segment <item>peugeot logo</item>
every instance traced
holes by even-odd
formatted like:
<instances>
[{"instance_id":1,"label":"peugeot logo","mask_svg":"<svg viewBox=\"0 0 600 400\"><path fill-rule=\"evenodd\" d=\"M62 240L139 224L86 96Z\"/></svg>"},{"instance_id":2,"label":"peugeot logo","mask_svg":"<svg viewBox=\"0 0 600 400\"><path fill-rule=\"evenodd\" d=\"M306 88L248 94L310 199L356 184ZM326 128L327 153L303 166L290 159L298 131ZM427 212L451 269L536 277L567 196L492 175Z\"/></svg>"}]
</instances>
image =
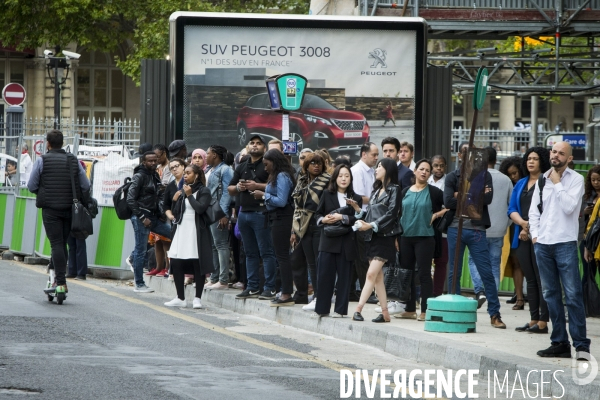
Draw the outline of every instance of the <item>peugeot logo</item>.
<instances>
[{"instance_id":1,"label":"peugeot logo","mask_svg":"<svg viewBox=\"0 0 600 400\"><path fill-rule=\"evenodd\" d=\"M377 48L372 51L369 54L368 58L372 58L374 60L372 66L371 64L371 68L375 68L379 65L381 65L381 68L387 68L387 65L385 61L387 52L386 51L379 48Z\"/></svg>"}]
</instances>

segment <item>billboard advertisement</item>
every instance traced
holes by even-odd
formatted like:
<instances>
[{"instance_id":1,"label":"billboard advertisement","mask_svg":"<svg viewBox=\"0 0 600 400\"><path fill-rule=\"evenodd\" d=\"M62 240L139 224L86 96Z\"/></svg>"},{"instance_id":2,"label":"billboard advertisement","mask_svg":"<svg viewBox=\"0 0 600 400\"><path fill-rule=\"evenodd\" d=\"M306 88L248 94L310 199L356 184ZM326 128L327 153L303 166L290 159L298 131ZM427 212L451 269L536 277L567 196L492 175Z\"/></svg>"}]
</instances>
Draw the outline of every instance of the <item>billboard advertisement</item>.
<instances>
[{"instance_id":1,"label":"billboard advertisement","mask_svg":"<svg viewBox=\"0 0 600 400\"><path fill-rule=\"evenodd\" d=\"M266 79L275 75L292 73L304 76L308 80L301 108L289 113L289 140L297 143L297 148L328 148L333 155L348 154L355 158L361 145L369 140L379 144L384 137L391 136L414 144L418 154L421 147L425 28L424 20L417 18L394 19L390 18L284 16L236 14L174 13L171 18L172 100L174 137L185 139L189 150L200 147L205 149L211 144L222 144L234 153L243 148L252 134L260 134L265 140L282 139L282 114L271 110L272 103L266 88Z\"/></svg>"}]
</instances>

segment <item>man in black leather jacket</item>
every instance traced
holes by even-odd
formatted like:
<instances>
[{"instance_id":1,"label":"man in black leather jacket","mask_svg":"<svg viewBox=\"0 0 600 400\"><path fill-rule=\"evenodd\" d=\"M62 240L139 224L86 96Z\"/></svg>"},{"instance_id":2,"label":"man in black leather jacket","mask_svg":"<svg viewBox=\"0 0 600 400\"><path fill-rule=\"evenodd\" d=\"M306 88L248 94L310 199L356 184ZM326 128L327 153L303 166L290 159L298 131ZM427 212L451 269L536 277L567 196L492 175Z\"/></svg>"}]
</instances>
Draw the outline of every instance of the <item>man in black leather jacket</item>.
<instances>
[{"instance_id":1,"label":"man in black leather jacket","mask_svg":"<svg viewBox=\"0 0 600 400\"><path fill-rule=\"evenodd\" d=\"M158 186L160 183L160 179L156 171L157 158L154 152L150 151L144 154L141 158L141 164L134 169L134 174L127 196L127 203L133 214L131 220L134 229L135 239L135 247L133 253L133 264L135 283L134 292L148 293L154 290L146 286L143 277L143 267L146 262L146 251L148 236L151 231L168 238L171 238L171 229L169 224L161 221L158 217Z\"/></svg>"}]
</instances>

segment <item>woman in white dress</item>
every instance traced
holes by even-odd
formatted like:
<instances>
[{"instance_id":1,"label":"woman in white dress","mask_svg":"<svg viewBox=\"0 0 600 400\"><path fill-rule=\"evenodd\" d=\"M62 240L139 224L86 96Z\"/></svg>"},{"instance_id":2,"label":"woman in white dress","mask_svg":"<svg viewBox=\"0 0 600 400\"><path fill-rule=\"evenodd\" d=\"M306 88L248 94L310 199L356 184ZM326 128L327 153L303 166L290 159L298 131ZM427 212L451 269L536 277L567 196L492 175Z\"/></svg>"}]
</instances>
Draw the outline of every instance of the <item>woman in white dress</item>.
<instances>
[{"instance_id":1,"label":"woman in white dress","mask_svg":"<svg viewBox=\"0 0 600 400\"><path fill-rule=\"evenodd\" d=\"M169 253L170 263L177 292L177 298L163 304L170 307L187 307L184 291L184 274L191 273L198 277L202 277L214 271L212 259L212 237L204 214L210 205L211 199L210 191L205 185L205 177L201 168L196 165L188 165L184 172L184 185L172 209L174 217L173 224L173 239ZM204 286L204 279L198 279L195 288L196 293L193 303L193 308L201 308L201 297Z\"/></svg>"}]
</instances>

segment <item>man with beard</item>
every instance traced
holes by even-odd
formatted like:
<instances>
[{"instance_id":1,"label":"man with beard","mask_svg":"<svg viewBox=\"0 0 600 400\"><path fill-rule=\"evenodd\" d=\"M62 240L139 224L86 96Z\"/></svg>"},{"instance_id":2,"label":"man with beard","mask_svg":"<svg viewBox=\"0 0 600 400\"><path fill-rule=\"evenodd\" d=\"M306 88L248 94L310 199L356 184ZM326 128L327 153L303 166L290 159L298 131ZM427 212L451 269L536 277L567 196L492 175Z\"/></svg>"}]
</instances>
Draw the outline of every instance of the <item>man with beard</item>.
<instances>
[{"instance_id":1,"label":"man with beard","mask_svg":"<svg viewBox=\"0 0 600 400\"><path fill-rule=\"evenodd\" d=\"M571 146L565 142L557 142L552 148L550 158L552 168L544 173L535 185L529 213L530 232L537 262L543 291L552 323L551 346L536 353L541 357L571 357L571 348L566 329L566 322L562 294L564 290L569 318L569 332L579 359L588 359L591 341L586 336L586 320L577 249L578 231L578 220L584 189L584 178L568 167L568 163L573 159Z\"/></svg>"},{"instance_id":2,"label":"man with beard","mask_svg":"<svg viewBox=\"0 0 600 400\"><path fill-rule=\"evenodd\" d=\"M231 196L237 196L241 207L238 218L238 224L244 245L246 256L246 264L248 284L246 289L235 297L239 299L254 298L269 300L274 299L276 294L275 280L277 265L271 237L270 228L268 224L264 197L256 200L252 194L255 190L265 191L269 173L265 171L263 160L266 146L260 135L255 135L250 138L248 149L250 158L237 167L229 184L228 191ZM261 294L259 273L260 265L260 258L262 258L265 278L264 289Z\"/></svg>"}]
</instances>

